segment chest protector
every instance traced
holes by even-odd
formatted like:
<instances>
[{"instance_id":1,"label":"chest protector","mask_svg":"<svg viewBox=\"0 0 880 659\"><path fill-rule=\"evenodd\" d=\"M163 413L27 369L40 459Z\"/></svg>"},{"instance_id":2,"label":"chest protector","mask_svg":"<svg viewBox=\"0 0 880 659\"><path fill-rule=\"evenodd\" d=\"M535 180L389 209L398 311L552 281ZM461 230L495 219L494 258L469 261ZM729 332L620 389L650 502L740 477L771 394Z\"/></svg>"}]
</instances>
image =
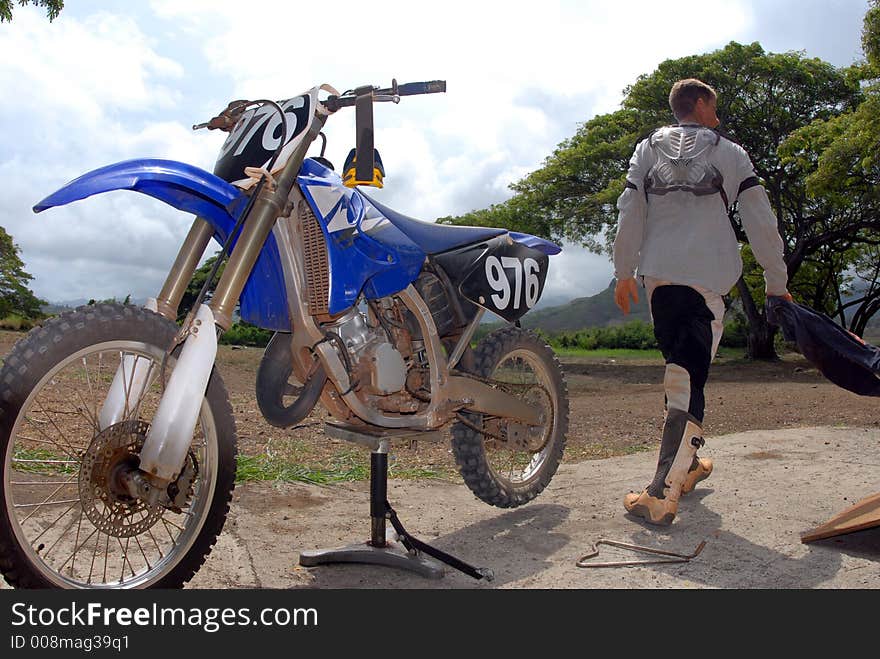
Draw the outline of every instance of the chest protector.
<instances>
[{"instance_id":1,"label":"chest protector","mask_svg":"<svg viewBox=\"0 0 880 659\"><path fill-rule=\"evenodd\" d=\"M668 126L656 130L650 137L650 144L658 160L648 172L645 181L645 194L663 195L676 191L689 192L697 196L721 194L722 198L726 197L723 187L723 177L716 167L710 162L710 156L720 140L720 135L708 128L696 126Z\"/></svg>"}]
</instances>

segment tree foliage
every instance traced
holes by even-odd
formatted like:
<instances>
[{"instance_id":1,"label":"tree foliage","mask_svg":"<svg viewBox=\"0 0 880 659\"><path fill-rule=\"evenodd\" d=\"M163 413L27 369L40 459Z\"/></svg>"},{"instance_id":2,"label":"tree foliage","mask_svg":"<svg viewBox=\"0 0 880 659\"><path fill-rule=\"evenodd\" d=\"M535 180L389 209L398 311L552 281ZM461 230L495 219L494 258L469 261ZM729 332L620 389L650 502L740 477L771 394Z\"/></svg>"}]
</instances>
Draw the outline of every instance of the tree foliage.
<instances>
[{"instance_id":1,"label":"tree foliage","mask_svg":"<svg viewBox=\"0 0 880 659\"><path fill-rule=\"evenodd\" d=\"M857 334L862 334L868 322L880 306L880 285L877 274L876 261L880 244L880 2L874 0L865 16L862 43L868 61L852 68L852 73L862 84L862 102L844 113L828 118L818 118L810 124L793 132L780 148L783 164L801 172L805 182L804 191L805 205L814 221L803 230L800 236L800 250L807 261L811 259L823 277L836 283L836 295L825 300L824 308Z\"/></svg>"},{"instance_id":2,"label":"tree foliage","mask_svg":"<svg viewBox=\"0 0 880 659\"><path fill-rule=\"evenodd\" d=\"M24 6L28 4L46 8L48 18L51 22L58 16L63 8L64 4L63 0L17 0L20 6ZM0 0L0 22L12 22L13 0Z\"/></svg>"},{"instance_id":3,"label":"tree foliage","mask_svg":"<svg viewBox=\"0 0 880 659\"><path fill-rule=\"evenodd\" d=\"M14 243L12 237L0 226L0 319L13 314L26 319L36 319L42 317L41 308L46 302L36 297L27 285L34 278L24 270L24 265L19 256L20 249Z\"/></svg>"},{"instance_id":4,"label":"tree foliage","mask_svg":"<svg viewBox=\"0 0 880 659\"><path fill-rule=\"evenodd\" d=\"M196 300L219 256L219 252L208 258L195 272L185 291L178 309L178 321L182 321L192 308ZM209 302L217 283L222 275L226 264L224 262L220 267L215 278L212 283L212 285L207 292L203 301L205 303Z\"/></svg>"}]
</instances>

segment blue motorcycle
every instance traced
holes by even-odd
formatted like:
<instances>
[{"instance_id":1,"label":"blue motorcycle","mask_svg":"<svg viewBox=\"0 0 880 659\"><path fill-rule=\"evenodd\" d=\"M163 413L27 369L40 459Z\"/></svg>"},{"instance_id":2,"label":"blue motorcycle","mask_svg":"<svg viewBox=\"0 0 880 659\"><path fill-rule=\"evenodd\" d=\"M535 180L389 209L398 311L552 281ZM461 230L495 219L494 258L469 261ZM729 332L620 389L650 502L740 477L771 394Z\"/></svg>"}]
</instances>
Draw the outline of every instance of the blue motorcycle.
<instances>
[{"instance_id":1,"label":"blue motorcycle","mask_svg":"<svg viewBox=\"0 0 880 659\"><path fill-rule=\"evenodd\" d=\"M465 483L481 500L498 507L516 507L533 499L547 486L561 461L568 424L567 390L561 367L550 348L534 334L519 328L518 320L539 301L556 244L501 228L446 226L409 218L370 198L361 188L383 185L384 169L373 143L373 104L446 90L443 80L378 87L364 86L341 94L327 84L284 101L236 101L201 127L228 132L213 173L178 162L154 159L126 161L89 172L46 197L33 208L37 213L110 190L130 190L149 195L196 217L160 292L143 307L114 304L85 306L50 319L16 344L0 372L0 452L3 462L0 520L0 567L7 582L16 587L92 588L181 587L201 567L223 527L236 477L236 429L226 389L214 365L219 335L231 327L236 309L243 320L274 332L259 366L255 393L261 412L272 425L290 429L307 417L319 401L328 414L325 433L371 449L371 535L366 558L355 551L303 552L302 565L357 559L433 571L423 552L481 579L491 575L430 547L407 534L386 498L388 446L396 439L443 439L450 428L453 453ZM322 155L306 156L330 115L353 105L356 109L356 145L339 175ZM181 300L212 237L222 246L221 255L183 325L177 323ZM510 324L471 345L486 310ZM402 548L386 536L385 520L391 520Z\"/></svg>"}]
</instances>

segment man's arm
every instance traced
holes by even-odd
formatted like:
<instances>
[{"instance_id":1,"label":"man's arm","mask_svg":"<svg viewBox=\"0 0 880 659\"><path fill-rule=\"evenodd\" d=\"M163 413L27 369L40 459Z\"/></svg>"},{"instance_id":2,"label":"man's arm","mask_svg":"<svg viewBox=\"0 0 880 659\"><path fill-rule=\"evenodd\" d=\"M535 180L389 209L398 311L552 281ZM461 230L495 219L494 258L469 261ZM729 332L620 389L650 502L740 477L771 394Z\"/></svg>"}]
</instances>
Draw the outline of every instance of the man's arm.
<instances>
[{"instance_id":1,"label":"man's arm","mask_svg":"<svg viewBox=\"0 0 880 659\"><path fill-rule=\"evenodd\" d=\"M773 212L766 192L755 175L754 168L748 156L741 147L737 147L739 154L740 185L737 196L738 212L755 258L764 270L765 291L768 296L780 296L792 299L786 287L788 282L787 267L784 260L783 241L779 233L777 218Z\"/></svg>"},{"instance_id":2,"label":"man's arm","mask_svg":"<svg viewBox=\"0 0 880 659\"><path fill-rule=\"evenodd\" d=\"M645 149L649 147L647 139L638 145L631 159L625 190L617 200L618 216L618 224L616 237L613 246L614 275L617 281L615 292L615 302L625 315L629 312L630 297L638 303L637 285L634 276L638 265L644 233L647 210L647 201L642 186L644 185Z\"/></svg>"}]
</instances>

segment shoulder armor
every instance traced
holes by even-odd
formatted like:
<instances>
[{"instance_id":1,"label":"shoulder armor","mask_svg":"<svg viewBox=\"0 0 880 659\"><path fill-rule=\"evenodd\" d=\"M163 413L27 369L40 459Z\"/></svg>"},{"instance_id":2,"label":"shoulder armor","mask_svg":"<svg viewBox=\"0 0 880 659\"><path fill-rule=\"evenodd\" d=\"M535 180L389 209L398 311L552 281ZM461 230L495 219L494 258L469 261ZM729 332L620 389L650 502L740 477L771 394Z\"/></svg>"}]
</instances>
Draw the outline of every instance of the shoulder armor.
<instances>
[{"instance_id":1,"label":"shoulder armor","mask_svg":"<svg viewBox=\"0 0 880 659\"><path fill-rule=\"evenodd\" d=\"M709 157L722 136L709 128L685 125L687 126L669 126L658 129L649 137L650 145L657 157L657 161L648 172L645 182L645 190L647 194L663 195L675 191L685 191L700 196L722 192L723 177L711 162Z\"/></svg>"}]
</instances>

